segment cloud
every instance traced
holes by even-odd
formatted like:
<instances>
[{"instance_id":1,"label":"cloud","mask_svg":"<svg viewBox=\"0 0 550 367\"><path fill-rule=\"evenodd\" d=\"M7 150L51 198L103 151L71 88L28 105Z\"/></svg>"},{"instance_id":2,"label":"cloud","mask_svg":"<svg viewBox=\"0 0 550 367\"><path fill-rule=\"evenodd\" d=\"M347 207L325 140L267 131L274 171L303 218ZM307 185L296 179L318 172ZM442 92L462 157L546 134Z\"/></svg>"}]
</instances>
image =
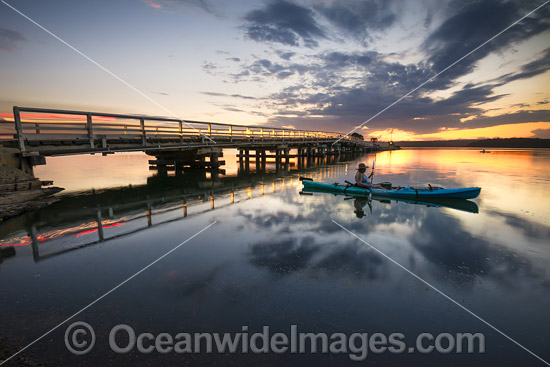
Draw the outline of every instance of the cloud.
<instances>
[{"instance_id":1,"label":"cloud","mask_svg":"<svg viewBox=\"0 0 550 367\"><path fill-rule=\"evenodd\" d=\"M220 74L221 73L217 71L220 67L216 64L209 62L204 62L202 66L203 71L207 73L208 74L215 76Z\"/></svg>"},{"instance_id":2,"label":"cloud","mask_svg":"<svg viewBox=\"0 0 550 367\"><path fill-rule=\"evenodd\" d=\"M11 52L16 51L18 43L27 41L26 37L20 32L0 27L0 50Z\"/></svg>"},{"instance_id":3,"label":"cloud","mask_svg":"<svg viewBox=\"0 0 550 367\"><path fill-rule=\"evenodd\" d=\"M397 19L396 14L391 10L393 1L376 1L372 0L364 1L349 1L333 1L328 3L324 2L316 5L315 9L323 15L334 25L358 39L364 40L369 37L369 32L383 30L391 26Z\"/></svg>"},{"instance_id":4,"label":"cloud","mask_svg":"<svg viewBox=\"0 0 550 367\"><path fill-rule=\"evenodd\" d=\"M207 13L215 15L219 17L223 15L224 13L222 9L224 2L217 0L141 0L147 5L156 9L163 9L172 11L175 10L186 10L190 8L194 8L199 9Z\"/></svg>"},{"instance_id":5,"label":"cloud","mask_svg":"<svg viewBox=\"0 0 550 367\"><path fill-rule=\"evenodd\" d=\"M142 0L145 4L151 7L156 9L160 9L162 7L161 5L157 3L152 0Z\"/></svg>"},{"instance_id":6,"label":"cloud","mask_svg":"<svg viewBox=\"0 0 550 367\"><path fill-rule=\"evenodd\" d=\"M441 71L486 41L536 7L536 2L484 1L475 1L471 2L455 2L450 8L451 16L442 23L423 43L422 48L429 56L428 61L432 69L437 72ZM438 78L446 80L440 87L447 88L457 78L473 71L477 61L493 52L509 46L517 41L524 40L548 30L550 15L549 7L543 7L519 24L511 28L458 63Z\"/></svg>"},{"instance_id":7,"label":"cloud","mask_svg":"<svg viewBox=\"0 0 550 367\"><path fill-rule=\"evenodd\" d=\"M311 48L318 46L317 39L322 39L326 37L325 33L316 22L313 11L309 9L285 0L273 0L262 9L252 11L246 14L245 19L247 23L245 29L247 37L258 42L268 42L279 43L291 46L298 46L303 43L304 46Z\"/></svg>"},{"instance_id":8,"label":"cloud","mask_svg":"<svg viewBox=\"0 0 550 367\"><path fill-rule=\"evenodd\" d=\"M287 61L291 59L292 57L296 55L296 53L294 52L288 52L278 51L277 53L281 59L287 60Z\"/></svg>"},{"instance_id":9,"label":"cloud","mask_svg":"<svg viewBox=\"0 0 550 367\"><path fill-rule=\"evenodd\" d=\"M278 79L285 79L296 74L303 75L309 72L312 68L316 68L316 66L301 64L298 63L284 64L273 62L268 59L259 59L250 64L245 64L241 65L241 70L239 73L235 73L231 75L234 81L237 82L245 80L259 80L258 77L274 77Z\"/></svg>"},{"instance_id":10,"label":"cloud","mask_svg":"<svg viewBox=\"0 0 550 367\"><path fill-rule=\"evenodd\" d=\"M536 129L531 131L534 135L534 137L544 139L550 139L550 129Z\"/></svg>"},{"instance_id":11,"label":"cloud","mask_svg":"<svg viewBox=\"0 0 550 367\"><path fill-rule=\"evenodd\" d=\"M230 105L224 105L219 107L227 111L234 112L247 112L243 110Z\"/></svg>"},{"instance_id":12,"label":"cloud","mask_svg":"<svg viewBox=\"0 0 550 367\"><path fill-rule=\"evenodd\" d=\"M421 62L417 64L404 64L386 61L385 55L374 51L352 52L333 51L311 56L319 63L278 63L263 58L243 67L243 73L235 75L235 80L252 80L257 77L284 79L291 75L303 76L300 80L301 84L291 85L263 100L277 111L269 121L278 126L300 124L300 128L315 128L349 130L376 114L434 75L429 64ZM492 118L483 116L486 111L478 105L498 100L506 95L493 93L496 88L516 79L533 77L548 70L550 50L545 50L536 59L521 66L518 72L505 75L485 83L467 84L444 99L436 99L426 96L426 92L442 89L449 83L448 79L436 79L418 91L393 106L369 123L370 128L384 128L388 126L418 133L433 133L443 128L463 128L486 127L509 123L550 121L547 113L527 110ZM465 123L460 121L466 118L471 118Z\"/></svg>"},{"instance_id":13,"label":"cloud","mask_svg":"<svg viewBox=\"0 0 550 367\"><path fill-rule=\"evenodd\" d=\"M251 96L247 96L238 94L229 94L214 92L200 92L203 94L211 96L222 97L228 97L244 99L251 100L255 100L256 98Z\"/></svg>"},{"instance_id":14,"label":"cloud","mask_svg":"<svg viewBox=\"0 0 550 367\"><path fill-rule=\"evenodd\" d=\"M275 49L270 56L258 58L251 62L238 62L237 72L234 65L225 69L212 64L205 64L205 71L215 75L225 75L235 82L275 83L285 79L284 87L268 96L257 99L258 107L273 111L267 123L276 126L292 125L302 128L348 131L380 112L537 6L534 2L480 1L466 2L452 1L439 9L426 6L426 12L422 12L426 35L416 50L384 53L380 49L337 47L311 54ZM550 11L545 7L510 29L468 57L382 113L369 123L369 128L396 128L417 133L434 133L444 128L455 129L496 126L501 124L550 121L546 111L529 111L527 106L516 103L510 108L523 109L514 113L491 117L483 115L488 111L481 105L506 97L496 89L513 81L535 77L550 69L550 47L513 71L491 80L461 85L459 78L473 71L479 60L490 54L497 54L550 28ZM315 47L323 40L333 39L333 29L357 35L358 39L368 41L377 33L403 22L397 1L384 2L328 0L309 6L284 0L271 0L262 8L245 14L245 32L249 38L259 42L279 43L284 45ZM437 91L446 90L450 87L455 88L449 97L441 98ZM418 61L405 62L406 56L416 54L421 56ZM430 31L429 24L439 24Z\"/></svg>"},{"instance_id":15,"label":"cloud","mask_svg":"<svg viewBox=\"0 0 550 367\"><path fill-rule=\"evenodd\" d=\"M227 58L225 59L231 61L236 62L240 62L241 60L240 58L236 57L230 57L232 58Z\"/></svg>"},{"instance_id":16,"label":"cloud","mask_svg":"<svg viewBox=\"0 0 550 367\"><path fill-rule=\"evenodd\" d=\"M503 76L498 79L501 83L508 83L517 80L530 78L543 73L547 72L550 68L550 48L548 48L542 52L539 58L520 67L520 71L516 73L510 73Z\"/></svg>"}]
</instances>

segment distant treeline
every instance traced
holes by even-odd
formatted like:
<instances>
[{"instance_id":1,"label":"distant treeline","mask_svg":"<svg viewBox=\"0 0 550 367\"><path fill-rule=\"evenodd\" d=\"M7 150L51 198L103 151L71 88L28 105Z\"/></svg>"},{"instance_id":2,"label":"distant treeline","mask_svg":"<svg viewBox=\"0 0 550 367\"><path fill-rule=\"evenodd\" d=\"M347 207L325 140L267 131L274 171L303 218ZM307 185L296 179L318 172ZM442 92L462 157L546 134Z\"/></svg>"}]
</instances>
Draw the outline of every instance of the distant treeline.
<instances>
[{"instance_id":1,"label":"distant treeline","mask_svg":"<svg viewBox=\"0 0 550 367\"><path fill-rule=\"evenodd\" d=\"M466 146L473 147L489 147L516 148L550 148L550 139L528 138L510 138L508 139L492 139L478 140L470 143Z\"/></svg>"},{"instance_id":2,"label":"distant treeline","mask_svg":"<svg viewBox=\"0 0 550 367\"><path fill-rule=\"evenodd\" d=\"M445 140L423 141L409 141L395 142L396 145L403 147L465 147L476 140Z\"/></svg>"},{"instance_id":3,"label":"distant treeline","mask_svg":"<svg viewBox=\"0 0 550 367\"><path fill-rule=\"evenodd\" d=\"M502 148L550 148L550 139L528 138L514 138L502 139L498 138L496 139L468 140L463 139L459 140L449 140L427 141L410 141L396 142L396 145L403 147L459 147Z\"/></svg>"}]
</instances>

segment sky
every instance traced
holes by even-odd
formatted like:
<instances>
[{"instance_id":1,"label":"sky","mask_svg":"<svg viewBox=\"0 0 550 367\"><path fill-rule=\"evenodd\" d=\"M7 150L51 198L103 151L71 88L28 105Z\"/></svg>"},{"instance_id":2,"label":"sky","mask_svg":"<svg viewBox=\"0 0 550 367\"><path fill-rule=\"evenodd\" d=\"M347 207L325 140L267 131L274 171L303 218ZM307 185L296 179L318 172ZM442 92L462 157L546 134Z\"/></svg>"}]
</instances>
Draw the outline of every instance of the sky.
<instances>
[{"instance_id":1,"label":"sky","mask_svg":"<svg viewBox=\"0 0 550 367\"><path fill-rule=\"evenodd\" d=\"M357 127L357 133L383 140L413 140L530 137L550 138L550 4L546 5L475 51L469 53L546 1L500 1L408 0L268 0L264 1L178 0L118 0L114 1L28 0L4 0L0 5L0 119L11 121L12 106L20 106L176 117L181 119L330 131L346 133ZM5 4L10 5L85 55L80 54Z\"/></svg>"}]
</instances>

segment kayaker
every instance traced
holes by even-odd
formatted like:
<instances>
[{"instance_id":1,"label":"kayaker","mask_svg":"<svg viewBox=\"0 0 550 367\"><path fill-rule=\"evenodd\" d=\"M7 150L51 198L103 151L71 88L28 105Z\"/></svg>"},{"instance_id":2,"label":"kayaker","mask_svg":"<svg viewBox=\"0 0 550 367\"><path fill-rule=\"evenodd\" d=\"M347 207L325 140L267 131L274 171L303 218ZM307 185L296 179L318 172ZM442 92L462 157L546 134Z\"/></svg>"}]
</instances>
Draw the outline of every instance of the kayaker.
<instances>
[{"instance_id":1,"label":"kayaker","mask_svg":"<svg viewBox=\"0 0 550 367\"><path fill-rule=\"evenodd\" d=\"M371 184L369 183L369 179L373 176L373 172L368 176L365 174L368 167L364 163L360 163L358 166L356 175L355 176L355 180L356 186L366 188L371 188ZM383 188L382 186L378 185L372 185L373 188Z\"/></svg>"}]
</instances>

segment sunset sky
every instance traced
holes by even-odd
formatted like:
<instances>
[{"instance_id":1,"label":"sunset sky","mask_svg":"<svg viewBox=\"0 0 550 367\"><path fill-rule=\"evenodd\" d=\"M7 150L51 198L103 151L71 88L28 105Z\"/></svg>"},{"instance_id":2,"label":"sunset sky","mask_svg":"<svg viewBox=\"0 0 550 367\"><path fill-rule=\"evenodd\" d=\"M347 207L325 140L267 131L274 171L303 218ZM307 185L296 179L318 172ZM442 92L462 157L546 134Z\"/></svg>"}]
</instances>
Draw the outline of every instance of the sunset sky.
<instances>
[{"instance_id":1,"label":"sunset sky","mask_svg":"<svg viewBox=\"0 0 550 367\"><path fill-rule=\"evenodd\" d=\"M70 1L6 0L6 2L164 107L159 107L4 4L0 2L0 119L10 120L13 105L35 107L168 116L196 120L347 132L359 125L546 1L438 1L271 0L265 1L163 0ZM387 139L392 128L394 140L500 137L550 137L550 4L546 5L395 105L357 131L363 135Z\"/></svg>"}]
</instances>

